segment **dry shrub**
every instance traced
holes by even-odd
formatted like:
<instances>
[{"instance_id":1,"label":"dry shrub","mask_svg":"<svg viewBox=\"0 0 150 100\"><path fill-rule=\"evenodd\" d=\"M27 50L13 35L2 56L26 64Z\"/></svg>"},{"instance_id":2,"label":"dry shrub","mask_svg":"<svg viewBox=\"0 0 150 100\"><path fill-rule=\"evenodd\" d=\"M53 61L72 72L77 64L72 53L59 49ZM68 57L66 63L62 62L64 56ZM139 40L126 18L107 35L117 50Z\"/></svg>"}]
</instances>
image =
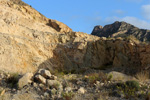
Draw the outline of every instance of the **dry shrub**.
<instances>
[{"instance_id":1,"label":"dry shrub","mask_svg":"<svg viewBox=\"0 0 150 100\"><path fill-rule=\"evenodd\" d=\"M100 73L91 73L89 74L84 78L88 79L89 83L92 83L90 84L96 83L96 81L106 82L111 80L112 76L110 74L109 76L106 74L102 72L98 72Z\"/></svg>"},{"instance_id":2,"label":"dry shrub","mask_svg":"<svg viewBox=\"0 0 150 100\"><path fill-rule=\"evenodd\" d=\"M139 81L144 82L148 80L149 78L149 72L147 71L142 71L138 73L134 76L139 80Z\"/></svg>"}]
</instances>

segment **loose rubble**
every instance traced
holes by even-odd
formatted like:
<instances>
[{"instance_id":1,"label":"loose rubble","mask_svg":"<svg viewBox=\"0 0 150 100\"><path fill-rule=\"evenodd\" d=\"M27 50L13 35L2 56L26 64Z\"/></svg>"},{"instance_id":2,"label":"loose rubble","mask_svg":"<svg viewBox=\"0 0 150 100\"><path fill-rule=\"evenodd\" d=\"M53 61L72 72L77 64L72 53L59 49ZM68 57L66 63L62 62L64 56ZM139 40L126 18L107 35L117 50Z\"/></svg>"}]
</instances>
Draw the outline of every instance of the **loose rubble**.
<instances>
[{"instance_id":1,"label":"loose rubble","mask_svg":"<svg viewBox=\"0 0 150 100\"><path fill-rule=\"evenodd\" d=\"M103 71L88 73L87 75L86 72L81 74L62 74L64 75L58 73L55 75L51 74L49 70L43 69L39 69L36 74L31 73L27 73L23 75L18 80L18 87L9 87L9 85L7 85L12 83L7 83L7 79L9 79L9 77L13 77L11 75L3 74L1 72L1 78L0 76L1 81L0 88L0 100L19 100L20 97L21 99L22 100L92 100L95 98L96 100L100 99L109 100L121 100L136 99L145 100L145 98L148 98L150 91L149 93L150 87L150 81L142 82L141 82L137 79L135 80L131 80L131 78L132 77L132 79L136 79L132 76L128 76L128 75L118 72L113 71L108 73ZM125 81L122 77L118 80L115 79L119 76L113 76L116 75L122 75L126 77Z\"/></svg>"}]
</instances>

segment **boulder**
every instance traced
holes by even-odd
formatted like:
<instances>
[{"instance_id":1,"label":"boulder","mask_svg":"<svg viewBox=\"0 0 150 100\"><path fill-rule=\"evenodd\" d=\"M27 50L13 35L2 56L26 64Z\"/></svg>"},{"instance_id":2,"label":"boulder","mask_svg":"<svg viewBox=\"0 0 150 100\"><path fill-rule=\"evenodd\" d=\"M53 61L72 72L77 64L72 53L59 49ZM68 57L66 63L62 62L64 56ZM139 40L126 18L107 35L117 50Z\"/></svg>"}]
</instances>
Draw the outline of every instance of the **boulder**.
<instances>
[{"instance_id":1,"label":"boulder","mask_svg":"<svg viewBox=\"0 0 150 100\"><path fill-rule=\"evenodd\" d=\"M35 80L41 83L46 84L46 79L42 76L38 74L38 75L35 76Z\"/></svg>"},{"instance_id":2,"label":"boulder","mask_svg":"<svg viewBox=\"0 0 150 100\"><path fill-rule=\"evenodd\" d=\"M112 71L113 72L109 72L108 74L109 75L107 76L112 75L112 79L110 80L121 81L126 81L131 80L135 80L137 79L131 76L129 76L120 72Z\"/></svg>"},{"instance_id":3,"label":"boulder","mask_svg":"<svg viewBox=\"0 0 150 100\"><path fill-rule=\"evenodd\" d=\"M23 77L19 79L18 83L18 87L21 88L22 88L26 85L27 85L32 82L31 79L33 77L33 73L26 73Z\"/></svg>"},{"instance_id":4,"label":"boulder","mask_svg":"<svg viewBox=\"0 0 150 100\"><path fill-rule=\"evenodd\" d=\"M43 77L47 79L51 78L52 75L51 74L49 70L41 69L38 71L39 74L43 76Z\"/></svg>"}]
</instances>

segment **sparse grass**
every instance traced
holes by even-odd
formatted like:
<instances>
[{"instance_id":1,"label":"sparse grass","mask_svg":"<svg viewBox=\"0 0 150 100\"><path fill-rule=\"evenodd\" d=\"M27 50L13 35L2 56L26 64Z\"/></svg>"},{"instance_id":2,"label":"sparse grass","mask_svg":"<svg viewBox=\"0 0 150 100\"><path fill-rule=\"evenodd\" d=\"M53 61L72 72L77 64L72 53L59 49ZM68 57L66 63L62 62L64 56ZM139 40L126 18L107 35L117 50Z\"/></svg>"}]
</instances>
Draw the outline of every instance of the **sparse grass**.
<instances>
[{"instance_id":1,"label":"sparse grass","mask_svg":"<svg viewBox=\"0 0 150 100\"><path fill-rule=\"evenodd\" d=\"M55 83L52 87L56 89L57 91L59 89L60 83Z\"/></svg>"},{"instance_id":2,"label":"sparse grass","mask_svg":"<svg viewBox=\"0 0 150 100\"><path fill-rule=\"evenodd\" d=\"M108 75L102 72L98 72L100 73L93 73L89 74L84 78L90 82L88 83L94 84L92 83L96 83L96 81L106 82L111 80L113 76L112 75Z\"/></svg>"},{"instance_id":3,"label":"sparse grass","mask_svg":"<svg viewBox=\"0 0 150 100\"><path fill-rule=\"evenodd\" d=\"M105 91L101 91L99 94L98 100L107 100L109 96L109 93L106 89Z\"/></svg>"},{"instance_id":4,"label":"sparse grass","mask_svg":"<svg viewBox=\"0 0 150 100\"><path fill-rule=\"evenodd\" d=\"M54 75L59 77L63 77L65 74L62 70L61 72L57 70L50 70L50 72Z\"/></svg>"},{"instance_id":5,"label":"sparse grass","mask_svg":"<svg viewBox=\"0 0 150 100\"><path fill-rule=\"evenodd\" d=\"M118 90L118 94L121 94L119 95L123 94L125 98L137 97L136 91L138 91L140 89L139 82L135 81L128 81L124 83L118 83L116 87Z\"/></svg>"},{"instance_id":6,"label":"sparse grass","mask_svg":"<svg viewBox=\"0 0 150 100\"><path fill-rule=\"evenodd\" d=\"M149 72L147 71L142 71L138 73L134 76L139 80L139 81L144 82L149 79Z\"/></svg>"},{"instance_id":7,"label":"sparse grass","mask_svg":"<svg viewBox=\"0 0 150 100\"><path fill-rule=\"evenodd\" d=\"M72 100L72 98L73 98L75 94L72 92L62 92L62 96L64 100Z\"/></svg>"},{"instance_id":8,"label":"sparse grass","mask_svg":"<svg viewBox=\"0 0 150 100\"><path fill-rule=\"evenodd\" d=\"M134 80L130 81L127 81L126 84L129 88L134 88L136 91L140 89L139 82Z\"/></svg>"},{"instance_id":9,"label":"sparse grass","mask_svg":"<svg viewBox=\"0 0 150 100\"><path fill-rule=\"evenodd\" d=\"M9 0L15 4L23 6L29 6L21 0Z\"/></svg>"}]
</instances>

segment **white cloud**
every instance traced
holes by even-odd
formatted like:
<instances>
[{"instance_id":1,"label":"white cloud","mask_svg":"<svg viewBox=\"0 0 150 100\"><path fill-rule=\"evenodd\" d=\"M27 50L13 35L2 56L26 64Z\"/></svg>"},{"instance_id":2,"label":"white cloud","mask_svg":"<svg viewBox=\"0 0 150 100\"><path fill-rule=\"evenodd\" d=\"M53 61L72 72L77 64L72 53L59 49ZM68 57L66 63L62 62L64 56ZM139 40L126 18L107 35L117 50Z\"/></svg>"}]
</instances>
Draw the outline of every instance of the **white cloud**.
<instances>
[{"instance_id":1,"label":"white cloud","mask_svg":"<svg viewBox=\"0 0 150 100\"><path fill-rule=\"evenodd\" d=\"M125 13L123 10L118 9L118 10L113 11L115 14L122 15Z\"/></svg>"},{"instance_id":2,"label":"white cloud","mask_svg":"<svg viewBox=\"0 0 150 100\"><path fill-rule=\"evenodd\" d=\"M146 21L138 19L139 18L127 16L122 18L116 17L112 17L106 18L106 22L108 23L112 22L111 23L115 21L124 21L133 25L140 28L145 29L150 29L150 23Z\"/></svg>"},{"instance_id":3,"label":"white cloud","mask_svg":"<svg viewBox=\"0 0 150 100\"><path fill-rule=\"evenodd\" d=\"M146 19L150 20L150 5L143 5L142 8L142 14Z\"/></svg>"}]
</instances>

